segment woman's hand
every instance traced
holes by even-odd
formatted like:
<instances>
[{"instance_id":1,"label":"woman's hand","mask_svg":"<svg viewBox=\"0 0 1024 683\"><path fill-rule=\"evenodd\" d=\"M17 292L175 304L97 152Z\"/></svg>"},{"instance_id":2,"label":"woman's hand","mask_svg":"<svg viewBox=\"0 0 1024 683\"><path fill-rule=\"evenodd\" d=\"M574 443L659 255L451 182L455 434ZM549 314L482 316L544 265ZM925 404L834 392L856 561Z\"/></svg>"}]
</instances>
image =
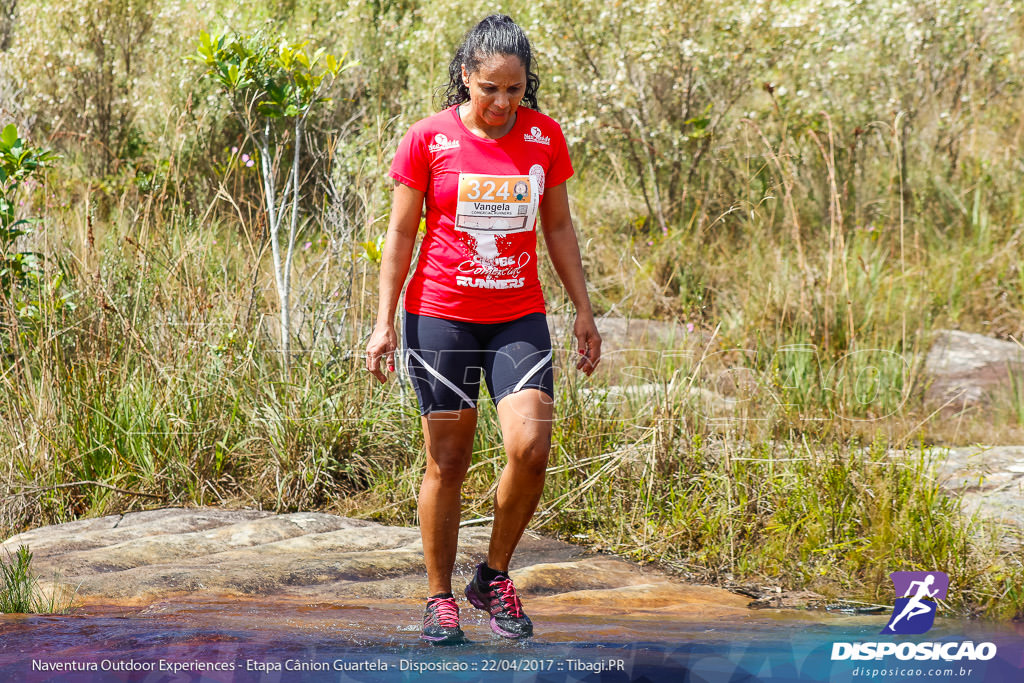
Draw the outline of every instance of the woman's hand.
<instances>
[{"instance_id":1,"label":"woman's hand","mask_svg":"<svg viewBox=\"0 0 1024 683\"><path fill-rule=\"evenodd\" d=\"M586 286L578 242L571 218L566 185L562 183L547 189L540 206L542 226L550 258L577 311L574 329L580 356L577 362L577 367L589 377L596 368L601 356L601 338L598 332Z\"/></svg>"},{"instance_id":2,"label":"woman's hand","mask_svg":"<svg viewBox=\"0 0 1024 683\"><path fill-rule=\"evenodd\" d=\"M588 377L592 374L600 361L602 341L597 329L593 313L578 313L574 325L574 335L577 340L580 357L576 364L577 369L582 370Z\"/></svg>"},{"instance_id":3,"label":"woman's hand","mask_svg":"<svg viewBox=\"0 0 1024 683\"><path fill-rule=\"evenodd\" d=\"M395 372L395 351L397 347L397 335L393 325L389 324L382 325L378 324L371 335L366 350L366 368L379 382L384 383L388 380L380 365L380 359L385 359L386 367L389 372Z\"/></svg>"}]
</instances>

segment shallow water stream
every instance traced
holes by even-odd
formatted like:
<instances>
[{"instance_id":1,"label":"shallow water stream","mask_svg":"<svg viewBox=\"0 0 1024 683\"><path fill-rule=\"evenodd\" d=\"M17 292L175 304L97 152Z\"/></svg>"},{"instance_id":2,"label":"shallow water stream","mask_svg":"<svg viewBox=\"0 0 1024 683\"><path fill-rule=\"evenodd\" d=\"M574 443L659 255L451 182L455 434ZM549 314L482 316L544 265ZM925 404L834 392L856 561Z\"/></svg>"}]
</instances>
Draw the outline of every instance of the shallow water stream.
<instances>
[{"instance_id":1,"label":"shallow water stream","mask_svg":"<svg viewBox=\"0 0 1024 683\"><path fill-rule=\"evenodd\" d=\"M408 600L331 604L207 597L160 601L145 607L90 605L67 616L0 615L0 681L64 682L105 681L601 681L980 681L1024 681L1024 636L1008 626L939 621L928 634L909 638L910 642L964 640L995 642L999 654L987 662L900 661L892 656L883 661L831 661L833 642L893 640L878 635L886 620L880 616L841 616L819 612L755 610L745 617L690 621L675 615L662 619L648 613L641 617L536 613L537 636L523 644L492 638L482 612L467 607L462 613L463 627L472 644L453 648L435 648L418 641L421 604Z\"/></svg>"}]
</instances>

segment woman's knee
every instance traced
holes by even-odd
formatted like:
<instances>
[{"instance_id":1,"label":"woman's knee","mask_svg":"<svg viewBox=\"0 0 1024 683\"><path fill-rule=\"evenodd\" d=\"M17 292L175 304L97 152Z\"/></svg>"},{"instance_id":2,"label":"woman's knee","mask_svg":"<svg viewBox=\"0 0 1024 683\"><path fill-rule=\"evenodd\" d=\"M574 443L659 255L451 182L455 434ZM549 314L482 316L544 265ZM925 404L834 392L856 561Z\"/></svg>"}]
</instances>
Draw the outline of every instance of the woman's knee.
<instances>
[{"instance_id":1,"label":"woman's knee","mask_svg":"<svg viewBox=\"0 0 1024 683\"><path fill-rule=\"evenodd\" d=\"M440 480L442 485L461 485L466 476L473 452L462 447L446 448L437 443L428 454L427 463L427 476Z\"/></svg>"},{"instance_id":2,"label":"woman's knee","mask_svg":"<svg viewBox=\"0 0 1024 683\"><path fill-rule=\"evenodd\" d=\"M510 462L514 462L516 466L537 477L543 477L547 467L551 446L550 437L542 436L536 436L510 449L509 454Z\"/></svg>"},{"instance_id":3,"label":"woman's knee","mask_svg":"<svg viewBox=\"0 0 1024 683\"><path fill-rule=\"evenodd\" d=\"M460 485L464 479L472 458L476 419L475 411L466 410L450 414L435 413L423 418L423 424L427 457L426 477L434 479L439 479L442 485Z\"/></svg>"}]
</instances>

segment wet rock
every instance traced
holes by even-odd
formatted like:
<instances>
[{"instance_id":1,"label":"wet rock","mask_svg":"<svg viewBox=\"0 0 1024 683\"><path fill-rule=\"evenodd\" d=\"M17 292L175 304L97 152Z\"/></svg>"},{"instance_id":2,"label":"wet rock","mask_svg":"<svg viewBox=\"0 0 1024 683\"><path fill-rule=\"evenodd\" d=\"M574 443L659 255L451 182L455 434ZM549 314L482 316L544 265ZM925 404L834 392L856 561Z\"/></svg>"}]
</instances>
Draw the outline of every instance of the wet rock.
<instances>
[{"instance_id":1,"label":"wet rock","mask_svg":"<svg viewBox=\"0 0 1024 683\"><path fill-rule=\"evenodd\" d=\"M1024 349L1016 343L998 340L982 335L952 330L940 330L936 334L933 344L927 356L924 371L930 382L926 390L925 400L931 405L955 411L990 400L994 392L1010 385L1012 374L1021 377L1024 372Z\"/></svg>"},{"instance_id":2,"label":"wet rock","mask_svg":"<svg viewBox=\"0 0 1024 683\"><path fill-rule=\"evenodd\" d=\"M579 561L565 562L539 563L528 566L515 572L514 580L518 589L536 595L548 595L585 590L603 589L613 584L623 587L647 584L653 580L637 566L620 558L612 557L598 557Z\"/></svg>"},{"instance_id":3,"label":"wet rock","mask_svg":"<svg viewBox=\"0 0 1024 683\"><path fill-rule=\"evenodd\" d=\"M580 590L549 596L538 602L548 608L553 606L564 607L599 606L607 614L623 614L654 611L672 615L683 615L693 618L723 615L730 612L746 613L749 599L715 587L688 585L666 581L611 588Z\"/></svg>"},{"instance_id":4,"label":"wet rock","mask_svg":"<svg viewBox=\"0 0 1024 683\"><path fill-rule=\"evenodd\" d=\"M266 601L298 599L317 603L362 604L369 600L422 602L427 590L420 535L417 528L393 527L321 513L282 514L202 508L154 510L73 522L30 531L8 539L0 547L0 554L27 544L35 555L33 567L53 592L77 586L78 601L85 604L153 605L171 599L214 599L254 597ZM579 614L637 610L698 615L725 614L744 608L749 599L714 587L690 586L614 557L587 555L582 548L527 532L517 550L511 575L537 612L566 609ZM469 579L475 565L486 556L490 527L469 527L461 529L455 579L458 590Z\"/></svg>"},{"instance_id":5,"label":"wet rock","mask_svg":"<svg viewBox=\"0 0 1024 683\"><path fill-rule=\"evenodd\" d=\"M824 596L810 591L780 591L776 593L766 593L749 603L748 607L755 609L822 609L827 607L828 601Z\"/></svg>"}]
</instances>

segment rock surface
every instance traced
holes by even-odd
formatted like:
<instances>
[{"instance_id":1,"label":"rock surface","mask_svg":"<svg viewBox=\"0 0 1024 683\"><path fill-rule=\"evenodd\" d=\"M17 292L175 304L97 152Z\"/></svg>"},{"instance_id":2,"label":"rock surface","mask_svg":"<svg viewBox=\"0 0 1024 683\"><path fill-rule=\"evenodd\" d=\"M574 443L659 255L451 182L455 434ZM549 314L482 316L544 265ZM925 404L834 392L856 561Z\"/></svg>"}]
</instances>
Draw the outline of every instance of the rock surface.
<instances>
[{"instance_id":1,"label":"rock surface","mask_svg":"<svg viewBox=\"0 0 1024 683\"><path fill-rule=\"evenodd\" d=\"M698 333L687 329L686 325L675 322L611 316L606 315L597 317L597 325L602 338L602 347L604 351L616 352L633 349L661 349L691 345L697 337ZM548 316L549 327L554 338L559 339L571 338L574 317L565 315L553 314Z\"/></svg>"},{"instance_id":2,"label":"rock surface","mask_svg":"<svg viewBox=\"0 0 1024 683\"><path fill-rule=\"evenodd\" d=\"M0 545L0 554L28 544L34 555L33 568L44 579L57 575L58 584L76 587L79 604L149 606L172 599L253 598L351 604L376 600L406 600L421 604L427 589L420 536L416 528L394 527L322 513L306 512L278 515L262 511L168 508L91 519L37 529L12 537ZM550 610L583 614L654 612L697 617L745 613L750 599L713 587L687 585L615 557L587 555L581 548L526 532L515 557L512 577L537 614ZM460 589L486 552L490 529L483 526L461 529L455 581Z\"/></svg>"},{"instance_id":3,"label":"rock surface","mask_svg":"<svg viewBox=\"0 0 1024 683\"><path fill-rule=\"evenodd\" d=\"M662 377L666 363L671 363L674 357L695 359L700 357L700 351L706 340L701 332L688 330L685 325L673 322L606 316L600 316L596 322L602 338L601 374L610 378L613 374L629 368L628 377L609 382L613 384L652 381ZM556 352L572 339L574 317L552 313L548 318L548 325ZM571 346L573 354L576 346Z\"/></svg>"},{"instance_id":4,"label":"rock surface","mask_svg":"<svg viewBox=\"0 0 1024 683\"><path fill-rule=\"evenodd\" d=\"M961 498L962 508L966 514L977 515L1003 523L1007 526L1004 539L1007 544L1019 544L1024 530L1024 446L975 446L963 448L938 449L937 460L942 486L948 491Z\"/></svg>"},{"instance_id":5,"label":"rock surface","mask_svg":"<svg viewBox=\"0 0 1024 683\"><path fill-rule=\"evenodd\" d=\"M1012 374L1024 379L1024 348L1013 342L1002 341L981 335L953 330L939 330L926 359L924 371L930 381L925 397L930 404L956 411L991 399L993 392L1010 385Z\"/></svg>"}]
</instances>

